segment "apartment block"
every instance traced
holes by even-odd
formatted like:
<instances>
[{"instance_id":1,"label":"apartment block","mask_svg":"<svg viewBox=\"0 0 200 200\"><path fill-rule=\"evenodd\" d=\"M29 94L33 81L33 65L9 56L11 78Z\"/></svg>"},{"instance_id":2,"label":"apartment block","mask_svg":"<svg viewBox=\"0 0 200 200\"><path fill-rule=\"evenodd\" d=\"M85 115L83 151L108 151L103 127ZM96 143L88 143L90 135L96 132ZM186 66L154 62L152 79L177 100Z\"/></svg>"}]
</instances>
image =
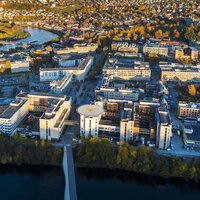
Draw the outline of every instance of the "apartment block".
<instances>
[{"instance_id":1,"label":"apartment block","mask_svg":"<svg viewBox=\"0 0 200 200\"><path fill-rule=\"evenodd\" d=\"M91 53L95 52L98 47L98 44L94 43L90 43L86 44L87 43L83 43L81 44L75 44L72 48L68 47L67 47L63 49L56 49L55 52L57 54L61 54L76 53Z\"/></svg>"},{"instance_id":2,"label":"apartment block","mask_svg":"<svg viewBox=\"0 0 200 200\"><path fill-rule=\"evenodd\" d=\"M133 52L137 54L138 52L138 46L136 46L136 44L124 42L113 42L111 46L111 48L113 51L126 52Z\"/></svg>"},{"instance_id":3,"label":"apartment block","mask_svg":"<svg viewBox=\"0 0 200 200\"><path fill-rule=\"evenodd\" d=\"M179 103L178 107L179 105L178 113L179 111L178 115L181 117L185 117L196 118L200 116L200 104L198 103L191 103L179 102Z\"/></svg>"},{"instance_id":4,"label":"apartment block","mask_svg":"<svg viewBox=\"0 0 200 200\"><path fill-rule=\"evenodd\" d=\"M199 82L200 80L200 66L198 65L187 65L176 63L168 64L170 63L163 64L165 63L160 63L161 77L161 81L172 81L177 82L181 81L185 82L188 81L195 82Z\"/></svg>"},{"instance_id":5,"label":"apartment block","mask_svg":"<svg viewBox=\"0 0 200 200\"><path fill-rule=\"evenodd\" d=\"M0 115L0 130L10 135L13 134L20 123L25 120L26 116L30 113L32 114L37 113L41 117L35 118L33 117L34 121L32 122L33 126L38 123L38 130L36 130L37 134L40 135L40 139L51 140L53 139L58 140L62 132L64 126L64 122L67 116L69 115L71 107L71 101L70 97L58 95L53 95L38 93L31 93L27 94L25 93L21 93L16 96L16 101L12 102L8 108L3 111Z\"/></svg>"},{"instance_id":6,"label":"apartment block","mask_svg":"<svg viewBox=\"0 0 200 200\"><path fill-rule=\"evenodd\" d=\"M157 147L161 149L166 149L170 147L171 135L172 124L171 121L170 116L168 110L166 110L166 108L163 108L161 107L157 109L156 117L157 119L157 128L156 143Z\"/></svg>"},{"instance_id":7,"label":"apartment block","mask_svg":"<svg viewBox=\"0 0 200 200\"><path fill-rule=\"evenodd\" d=\"M72 74L67 74L63 77L62 75L60 79L61 80L54 80L50 82L50 87L51 93L59 95L66 93L68 93L68 92L70 89L71 88Z\"/></svg>"},{"instance_id":8,"label":"apartment block","mask_svg":"<svg viewBox=\"0 0 200 200\"><path fill-rule=\"evenodd\" d=\"M113 80L124 81L150 81L151 73L151 72L149 64L150 63L138 61L133 61L129 62L122 59L123 60L117 59L108 59L105 64L103 70L103 74L105 75L109 75Z\"/></svg>"},{"instance_id":9,"label":"apartment block","mask_svg":"<svg viewBox=\"0 0 200 200\"><path fill-rule=\"evenodd\" d=\"M126 100L137 101L139 100L139 96L140 92L138 89L134 88L126 88L116 87L116 85L120 86L120 84L115 84L111 78L109 78L111 77L106 75L102 78L101 82L101 86L99 87L95 90L95 94L96 98L111 99L117 99Z\"/></svg>"},{"instance_id":10,"label":"apartment block","mask_svg":"<svg viewBox=\"0 0 200 200\"><path fill-rule=\"evenodd\" d=\"M29 61L13 61L15 62L11 62L11 72L13 73L24 72L28 72L29 71L30 63Z\"/></svg>"},{"instance_id":11,"label":"apartment block","mask_svg":"<svg viewBox=\"0 0 200 200\"><path fill-rule=\"evenodd\" d=\"M74 66L58 68L40 68L40 81L50 81L48 82L55 80L59 80L60 75L61 76L64 76L68 74L73 74L73 75L75 78L75 80L80 82L85 80L86 77L90 69L93 64L94 58L90 56L81 61L80 64Z\"/></svg>"}]
</instances>

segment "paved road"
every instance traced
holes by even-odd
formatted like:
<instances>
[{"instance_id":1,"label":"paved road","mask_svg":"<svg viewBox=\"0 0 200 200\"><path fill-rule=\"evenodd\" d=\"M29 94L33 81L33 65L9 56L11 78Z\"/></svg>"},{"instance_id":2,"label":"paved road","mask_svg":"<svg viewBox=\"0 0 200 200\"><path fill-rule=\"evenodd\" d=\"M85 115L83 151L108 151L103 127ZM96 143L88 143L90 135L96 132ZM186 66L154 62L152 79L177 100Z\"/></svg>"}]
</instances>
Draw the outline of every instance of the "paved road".
<instances>
[{"instance_id":1,"label":"paved road","mask_svg":"<svg viewBox=\"0 0 200 200\"><path fill-rule=\"evenodd\" d=\"M170 93L172 97L172 103L173 101L172 106L172 108L170 112L170 115L173 122L175 128L178 128L181 124L181 120L177 119L176 116L178 112L178 105L177 96L178 96L177 92L173 90L173 85L170 85L169 87L170 89Z\"/></svg>"},{"instance_id":2,"label":"paved road","mask_svg":"<svg viewBox=\"0 0 200 200\"><path fill-rule=\"evenodd\" d=\"M187 151L187 150L182 147L184 147L183 136L178 136L177 133L173 133L173 135L171 141L173 145L173 150L169 151L163 150L157 150L157 152L161 154L171 156L169 155L180 156L186 156L191 157L200 156L200 153L193 150ZM177 119L176 117L178 110L178 103L176 98L178 94L177 93L177 92L173 90L173 85L171 84L169 84L170 95L172 96L172 102L173 100L172 107L170 113L170 115L174 125L174 128L179 128L181 124L181 120Z\"/></svg>"},{"instance_id":3,"label":"paved road","mask_svg":"<svg viewBox=\"0 0 200 200\"><path fill-rule=\"evenodd\" d=\"M194 150L187 151L187 150L183 148L184 144L182 136L178 136L177 134L174 134L172 138L173 148L173 150L169 151L159 149L159 150L156 151L159 153L165 155L172 156L170 155L176 156L178 156L183 157L181 156L188 157L193 157L200 156L200 153Z\"/></svg>"}]
</instances>

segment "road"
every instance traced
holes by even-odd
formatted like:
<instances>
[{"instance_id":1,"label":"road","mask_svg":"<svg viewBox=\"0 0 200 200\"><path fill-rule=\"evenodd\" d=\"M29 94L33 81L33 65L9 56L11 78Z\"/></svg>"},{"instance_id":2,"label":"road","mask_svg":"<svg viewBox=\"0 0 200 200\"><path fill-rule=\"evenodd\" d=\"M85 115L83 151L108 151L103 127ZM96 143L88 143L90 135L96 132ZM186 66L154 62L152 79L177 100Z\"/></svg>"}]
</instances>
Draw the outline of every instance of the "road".
<instances>
[{"instance_id":1,"label":"road","mask_svg":"<svg viewBox=\"0 0 200 200\"><path fill-rule=\"evenodd\" d=\"M174 91L173 86L172 84L169 84L169 87L170 93L172 97L171 100L172 98L171 103L171 109L170 113L171 119L174 125L174 128L178 128L181 124L181 121L180 120L176 118L178 111L178 104L177 97L178 95L176 91Z\"/></svg>"},{"instance_id":2,"label":"road","mask_svg":"<svg viewBox=\"0 0 200 200\"><path fill-rule=\"evenodd\" d=\"M100 78L98 78L92 82L87 80L81 83L75 82L74 81L73 86L70 92L70 96L72 97L72 104L74 104L75 106L75 98L76 100L76 104L78 106L86 104L88 104L92 101L94 100L95 93L94 91L97 85L99 80L98 79ZM91 70L96 68L96 67L102 58L103 54L104 53L99 53L101 54L95 54L95 61L91 69ZM77 89L78 87L78 91Z\"/></svg>"},{"instance_id":3,"label":"road","mask_svg":"<svg viewBox=\"0 0 200 200\"><path fill-rule=\"evenodd\" d=\"M173 135L171 139L171 143L173 144L173 149L170 151L169 151L158 149L157 152L164 155L184 156L191 157L200 156L200 153L196 151L192 150L188 151L184 148L183 136L182 135L178 136L177 133L173 133ZM178 119L176 117L178 110L178 102L176 98L178 95L176 91L174 91L173 86L172 84L168 84L171 97L171 105L170 116L174 126L176 129L180 127L182 122Z\"/></svg>"}]
</instances>

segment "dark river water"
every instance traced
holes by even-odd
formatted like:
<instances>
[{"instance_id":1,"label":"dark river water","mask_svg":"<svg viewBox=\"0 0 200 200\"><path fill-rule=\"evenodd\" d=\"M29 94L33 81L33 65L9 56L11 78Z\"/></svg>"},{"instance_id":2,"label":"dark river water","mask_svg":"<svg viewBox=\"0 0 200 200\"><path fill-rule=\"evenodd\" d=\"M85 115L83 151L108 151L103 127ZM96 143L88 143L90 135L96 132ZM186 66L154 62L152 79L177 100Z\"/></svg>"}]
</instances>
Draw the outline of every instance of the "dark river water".
<instances>
[{"instance_id":1,"label":"dark river water","mask_svg":"<svg viewBox=\"0 0 200 200\"><path fill-rule=\"evenodd\" d=\"M146 200L150 199L157 200L200 200L200 185L192 183L188 183L182 180L171 180L169 181L156 178L152 178L142 175L121 171L115 171L100 169L76 168L76 179L78 200L133 200ZM0 166L0 200L64 200L64 175L61 167L27 166L18 167L10 166Z\"/></svg>"}]
</instances>

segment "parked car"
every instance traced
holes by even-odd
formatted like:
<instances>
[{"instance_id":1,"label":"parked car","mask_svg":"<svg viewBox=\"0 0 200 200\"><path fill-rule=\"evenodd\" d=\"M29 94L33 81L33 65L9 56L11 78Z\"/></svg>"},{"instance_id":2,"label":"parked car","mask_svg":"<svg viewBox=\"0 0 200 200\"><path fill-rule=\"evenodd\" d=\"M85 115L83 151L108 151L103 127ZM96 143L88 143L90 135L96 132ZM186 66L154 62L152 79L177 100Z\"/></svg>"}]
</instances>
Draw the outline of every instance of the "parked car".
<instances>
[{"instance_id":1,"label":"parked car","mask_svg":"<svg viewBox=\"0 0 200 200\"><path fill-rule=\"evenodd\" d=\"M155 147L155 144L149 143L151 144L148 144L149 147Z\"/></svg>"}]
</instances>

